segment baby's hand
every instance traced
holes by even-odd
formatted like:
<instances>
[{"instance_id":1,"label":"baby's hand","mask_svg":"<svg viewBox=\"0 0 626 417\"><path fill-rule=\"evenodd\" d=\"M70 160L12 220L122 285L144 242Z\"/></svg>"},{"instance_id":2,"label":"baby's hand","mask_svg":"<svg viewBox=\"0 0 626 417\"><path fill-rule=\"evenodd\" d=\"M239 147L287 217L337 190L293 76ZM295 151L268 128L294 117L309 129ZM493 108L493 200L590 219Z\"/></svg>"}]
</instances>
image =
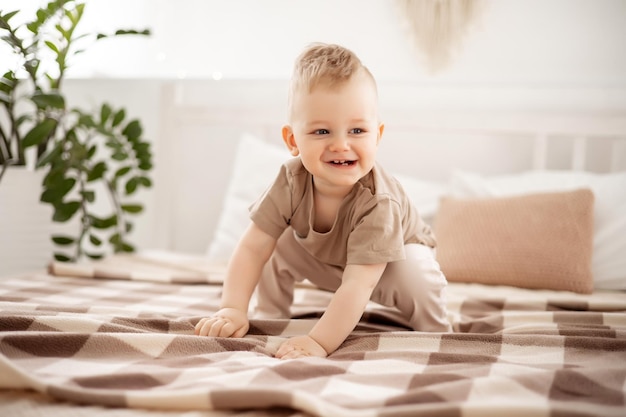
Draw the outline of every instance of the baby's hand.
<instances>
[{"instance_id":1,"label":"baby's hand","mask_svg":"<svg viewBox=\"0 0 626 417\"><path fill-rule=\"evenodd\" d=\"M195 334L200 336L223 337L233 337L237 338L242 337L246 334L249 329L249 321L246 313L233 308L222 308L210 318L203 318L195 325Z\"/></svg>"},{"instance_id":2,"label":"baby's hand","mask_svg":"<svg viewBox=\"0 0 626 417\"><path fill-rule=\"evenodd\" d=\"M328 355L324 348L312 338L308 336L298 336L289 339L281 344L275 356L280 359L292 359L311 356L324 357Z\"/></svg>"}]
</instances>

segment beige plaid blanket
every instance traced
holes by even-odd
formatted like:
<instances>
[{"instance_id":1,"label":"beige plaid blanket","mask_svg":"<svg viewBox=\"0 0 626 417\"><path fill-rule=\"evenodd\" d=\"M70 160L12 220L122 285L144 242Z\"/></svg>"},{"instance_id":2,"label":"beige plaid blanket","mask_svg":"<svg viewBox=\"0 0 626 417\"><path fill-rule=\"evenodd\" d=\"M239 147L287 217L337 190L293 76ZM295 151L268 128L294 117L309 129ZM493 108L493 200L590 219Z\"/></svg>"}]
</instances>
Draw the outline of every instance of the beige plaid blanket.
<instances>
[{"instance_id":1,"label":"beige plaid blanket","mask_svg":"<svg viewBox=\"0 0 626 417\"><path fill-rule=\"evenodd\" d=\"M152 256L112 258L103 263L73 269L53 263L48 273L32 273L0 281L0 389L0 415L10 415L17 403L6 401L10 393L64 402L73 410L114 407L142 415L172 411L193 413L215 410L250 415L351 416L626 416L626 293L601 291L588 296L571 293L461 284L450 284L448 303L455 333L447 334L414 332L403 328L392 310L370 304L358 327L339 349L329 357L282 361L272 357L279 344L287 337L307 332L330 299L330 294L308 286L298 287L292 320L253 320L250 333L243 339L208 338L193 336L193 326L200 318L216 310L220 295L220 268ZM113 277L104 272L103 265L118 266Z\"/></svg>"}]
</instances>

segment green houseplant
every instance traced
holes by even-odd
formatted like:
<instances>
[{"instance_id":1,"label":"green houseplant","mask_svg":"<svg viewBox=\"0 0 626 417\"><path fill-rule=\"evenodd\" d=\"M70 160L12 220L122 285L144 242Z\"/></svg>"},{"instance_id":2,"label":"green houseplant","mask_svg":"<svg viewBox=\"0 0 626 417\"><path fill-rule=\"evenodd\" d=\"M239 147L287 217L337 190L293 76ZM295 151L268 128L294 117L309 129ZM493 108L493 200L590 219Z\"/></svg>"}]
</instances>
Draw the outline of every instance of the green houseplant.
<instances>
[{"instance_id":1,"label":"green houseplant","mask_svg":"<svg viewBox=\"0 0 626 417\"><path fill-rule=\"evenodd\" d=\"M76 29L83 15L85 4L75 0L55 0L38 9L33 19L23 24L13 26L12 21L19 11L0 11L0 47L11 49L16 62L13 68L8 68L9 62L1 64L0 93L0 188L6 170L18 166L28 165L31 154L35 168L46 172L41 187L40 201L52 205L54 222L67 222L73 219L78 220L76 234L52 235L55 259L61 261L76 261L86 258L98 259L108 252L132 252L135 248L128 242L128 235L132 228L131 217L143 211L143 205L131 200L140 188L152 186L149 174L152 168L152 158L150 144L142 138L142 127L139 120L127 120L125 108L114 108L106 102L90 110L70 107L63 91L63 83L68 67L74 59L90 45L101 40L122 35L149 35L149 31L119 30L112 34L77 34ZM102 205L108 202L108 214L102 215Z\"/></svg>"}]
</instances>

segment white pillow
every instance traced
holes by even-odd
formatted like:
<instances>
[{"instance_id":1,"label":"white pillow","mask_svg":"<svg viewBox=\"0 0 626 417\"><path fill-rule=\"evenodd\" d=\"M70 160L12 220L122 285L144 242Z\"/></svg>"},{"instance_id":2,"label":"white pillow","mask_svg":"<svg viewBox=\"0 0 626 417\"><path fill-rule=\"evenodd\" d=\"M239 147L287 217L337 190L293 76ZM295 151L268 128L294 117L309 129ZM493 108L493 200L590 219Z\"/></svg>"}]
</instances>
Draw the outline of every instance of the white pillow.
<instances>
[{"instance_id":1,"label":"white pillow","mask_svg":"<svg viewBox=\"0 0 626 417\"><path fill-rule=\"evenodd\" d=\"M243 134L237 148L234 163L233 172L226 193L223 206L212 241L209 246L207 256L211 262L224 263L230 258L238 241L243 234L249 222L249 215L248 208L271 184L278 174L281 164L291 157L286 148L266 142L249 134ZM439 199L444 193L446 189L445 184L423 180L407 175L394 175L400 182L411 200L416 206L418 211L427 222L431 221L438 207Z\"/></svg>"},{"instance_id":2,"label":"white pillow","mask_svg":"<svg viewBox=\"0 0 626 417\"><path fill-rule=\"evenodd\" d=\"M211 262L226 263L233 252L238 241L243 234L249 222L249 207L270 185L278 174L282 164L292 156L285 147L271 144L249 134L243 134L240 140L236 152L233 170L224 200L223 206L212 241L209 246L207 256Z\"/></svg>"},{"instance_id":3,"label":"white pillow","mask_svg":"<svg viewBox=\"0 0 626 417\"><path fill-rule=\"evenodd\" d=\"M420 179L413 176L402 174L392 174L401 184L409 198L417 209L419 214L427 223L432 224L439 206L439 200L447 193L447 188L445 183Z\"/></svg>"},{"instance_id":4,"label":"white pillow","mask_svg":"<svg viewBox=\"0 0 626 417\"><path fill-rule=\"evenodd\" d=\"M594 213L594 234L592 264L594 279L594 287L598 289L607 289L626 290L626 172L607 174L596 174L587 172L565 171L530 171L518 174L510 175L485 177L475 173L457 171L452 174L449 192L451 196L460 198L475 197L488 197L511 196L539 192L565 191L585 187L591 188L595 196Z\"/></svg>"}]
</instances>

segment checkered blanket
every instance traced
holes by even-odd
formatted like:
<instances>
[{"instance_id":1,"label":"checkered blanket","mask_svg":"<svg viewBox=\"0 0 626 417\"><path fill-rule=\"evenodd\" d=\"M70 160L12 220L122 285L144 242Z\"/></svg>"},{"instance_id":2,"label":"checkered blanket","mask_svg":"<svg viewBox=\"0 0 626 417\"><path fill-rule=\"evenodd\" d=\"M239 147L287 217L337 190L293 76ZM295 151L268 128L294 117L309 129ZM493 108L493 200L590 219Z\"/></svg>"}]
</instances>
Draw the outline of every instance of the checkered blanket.
<instances>
[{"instance_id":1,"label":"checkered blanket","mask_svg":"<svg viewBox=\"0 0 626 417\"><path fill-rule=\"evenodd\" d=\"M255 410L268 415L357 416L479 416L495 415L544 416L626 416L626 293L598 292L591 295L451 283L448 302L455 333L447 334L414 332L403 328L393 311L371 303L357 328L336 352L324 359L313 358L284 361L272 357L279 344L289 336L307 333L330 299L330 294L305 285L297 288L293 320L252 320L250 333L240 340L193 336L194 323L217 309L221 288L219 284L207 284L216 271L198 275L198 282L168 282L161 273L153 282L147 274L123 274L105 278L92 272L53 275L54 267L47 273L33 273L0 281L0 387L71 402L76 410L97 405L130 408L137 412L177 410Z\"/></svg>"}]
</instances>

